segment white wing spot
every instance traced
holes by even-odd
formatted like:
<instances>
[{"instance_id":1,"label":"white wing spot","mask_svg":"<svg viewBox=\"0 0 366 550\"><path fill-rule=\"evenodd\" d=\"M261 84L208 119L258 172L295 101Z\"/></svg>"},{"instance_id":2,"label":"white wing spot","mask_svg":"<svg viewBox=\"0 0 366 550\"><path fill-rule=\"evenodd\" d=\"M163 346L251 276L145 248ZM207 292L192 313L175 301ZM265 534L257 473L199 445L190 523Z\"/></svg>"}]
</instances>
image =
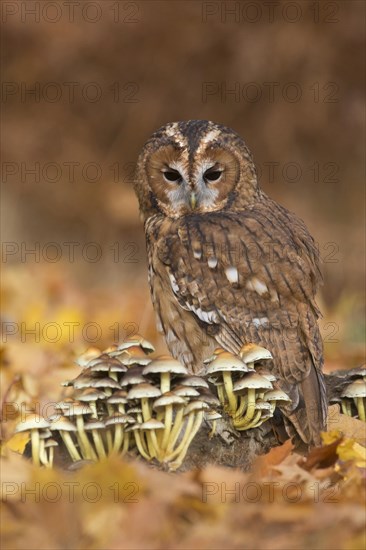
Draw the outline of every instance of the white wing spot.
<instances>
[{"instance_id":1,"label":"white wing spot","mask_svg":"<svg viewBox=\"0 0 366 550\"><path fill-rule=\"evenodd\" d=\"M265 325L269 323L269 319L267 317L264 317L260 318L253 318L252 320L252 324L258 328L259 327Z\"/></svg>"},{"instance_id":2,"label":"white wing spot","mask_svg":"<svg viewBox=\"0 0 366 550\"><path fill-rule=\"evenodd\" d=\"M254 277L247 282L246 287L249 290L255 291L256 292L261 296L267 293L268 293L268 289L267 285L258 279L259 278Z\"/></svg>"},{"instance_id":3,"label":"white wing spot","mask_svg":"<svg viewBox=\"0 0 366 550\"><path fill-rule=\"evenodd\" d=\"M197 250L193 250L193 255L195 259L201 259L202 257L202 252L203 251L195 249Z\"/></svg>"},{"instance_id":4,"label":"white wing spot","mask_svg":"<svg viewBox=\"0 0 366 550\"><path fill-rule=\"evenodd\" d=\"M180 290L176 280L174 276L170 271L169 273L169 277L172 289L175 294L179 293Z\"/></svg>"},{"instance_id":5,"label":"white wing spot","mask_svg":"<svg viewBox=\"0 0 366 550\"><path fill-rule=\"evenodd\" d=\"M200 308L194 306L190 304L189 309L197 315L201 321L210 324L214 323L218 321L218 317L216 311L213 310L209 311L204 311Z\"/></svg>"},{"instance_id":6,"label":"white wing spot","mask_svg":"<svg viewBox=\"0 0 366 550\"><path fill-rule=\"evenodd\" d=\"M238 283L238 272L237 268L231 266L225 269L225 274L229 282L233 284Z\"/></svg>"},{"instance_id":7,"label":"white wing spot","mask_svg":"<svg viewBox=\"0 0 366 550\"><path fill-rule=\"evenodd\" d=\"M209 268L213 269L217 266L218 262L217 258L215 257L210 257L207 262L209 267Z\"/></svg>"}]
</instances>

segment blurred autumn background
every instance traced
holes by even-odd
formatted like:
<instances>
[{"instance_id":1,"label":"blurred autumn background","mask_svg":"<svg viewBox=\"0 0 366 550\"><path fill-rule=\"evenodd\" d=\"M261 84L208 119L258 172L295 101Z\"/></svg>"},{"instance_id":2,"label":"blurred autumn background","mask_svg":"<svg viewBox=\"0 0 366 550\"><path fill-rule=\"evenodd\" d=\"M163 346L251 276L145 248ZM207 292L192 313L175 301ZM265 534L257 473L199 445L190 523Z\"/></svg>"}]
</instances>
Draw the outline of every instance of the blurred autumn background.
<instances>
[{"instance_id":1,"label":"blurred autumn background","mask_svg":"<svg viewBox=\"0 0 366 550\"><path fill-rule=\"evenodd\" d=\"M319 300L324 316L320 324L326 345L326 369L357 367L363 362L364 308L364 216L363 203L364 151L364 3L359 1L313 2L240 2L162 1L30 2L4 1L2 5L2 265L3 377L2 394L31 403L35 398L44 402L59 395L59 382L77 373L72 360L89 345L106 346L138 330L153 341L159 350L165 349L162 339L156 332L149 294L143 230L132 186L134 163L144 142L157 127L169 121L194 118L211 119L234 128L244 138L255 156L261 185L267 193L304 219L319 245L323 262L324 284ZM5 417L3 435L8 437L15 423Z\"/></svg>"}]
</instances>

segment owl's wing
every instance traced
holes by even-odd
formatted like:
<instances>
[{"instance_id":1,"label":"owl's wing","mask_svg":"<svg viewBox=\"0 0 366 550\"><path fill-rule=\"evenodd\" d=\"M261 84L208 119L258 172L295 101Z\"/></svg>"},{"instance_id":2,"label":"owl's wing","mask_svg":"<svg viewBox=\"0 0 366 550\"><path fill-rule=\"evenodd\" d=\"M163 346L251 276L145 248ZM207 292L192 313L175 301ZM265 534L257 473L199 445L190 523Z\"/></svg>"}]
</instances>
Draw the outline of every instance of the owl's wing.
<instances>
[{"instance_id":1,"label":"owl's wing","mask_svg":"<svg viewBox=\"0 0 366 550\"><path fill-rule=\"evenodd\" d=\"M198 216L192 215L178 221L175 230L160 242L158 254L168 273L171 286L177 301L182 308L191 312L202 329L216 339L218 345L237 353L242 345L249 342L256 342L269 349L274 357L274 365L284 383L283 388L291 393L293 386L300 383L304 386L302 392L293 392L293 407L311 403L316 426L324 421L326 410L321 371L322 363L322 342L317 324L319 313L314 298L320 277L317 249L303 222L269 199L244 212L213 213ZM314 411L318 411L321 418L317 418Z\"/></svg>"}]
</instances>

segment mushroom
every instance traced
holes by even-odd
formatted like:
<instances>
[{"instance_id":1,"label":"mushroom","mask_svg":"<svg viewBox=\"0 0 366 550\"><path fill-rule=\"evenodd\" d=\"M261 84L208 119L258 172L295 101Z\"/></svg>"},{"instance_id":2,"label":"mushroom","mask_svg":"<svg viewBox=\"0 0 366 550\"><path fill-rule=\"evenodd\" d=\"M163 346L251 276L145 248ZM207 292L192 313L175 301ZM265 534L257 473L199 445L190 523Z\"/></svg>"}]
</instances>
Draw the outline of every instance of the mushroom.
<instances>
[{"instance_id":1,"label":"mushroom","mask_svg":"<svg viewBox=\"0 0 366 550\"><path fill-rule=\"evenodd\" d=\"M218 420L222 418L222 415L218 412L212 409L210 409L205 412L205 417L204 415L205 420L209 423L212 423L211 429L208 435L209 439L211 439L215 434L216 433L217 421Z\"/></svg>"},{"instance_id":2,"label":"mushroom","mask_svg":"<svg viewBox=\"0 0 366 550\"><path fill-rule=\"evenodd\" d=\"M74 462L82 459L71 437L70 432L76 432L77 430L76 426L66 418L64 416L58 417L56 417L52 422L50 426L51 431L58 431L69 453L71 458Z\"/></svg>"},{"instance_id":3,"label":"mushroom","mask_svg":"<svg viewBox=\"0 0 366 550\"><path fill-rule=\"evenodd\" d=\"M128 392L127 397L128 400L137 400L141 401L141 405L142 415L143 421L146 422L151 419L152 415L151 405L148 401L161 396L161 391L157 388L151 384L144 382L146 383L137 384ZM150 456L154 456L154 447L150 436L147 433L147 439Z\"/></svg>"},{"instance_id":4,"label":"mushroom","mask_svg":"<svg viewBox=\"0 0 366 550\"><path fill-rule=\"evenodd\" d=\"M272 414L273 415L275 408L277 404L284 405L291 403L292 400L290 398L286 393L279 389L273 389L265 392L263 398L264 401L269 402L271 406Z\"/></svg>"},{"instance_id":5,"label":"mushroom","mask_svg":"<svg viewBox=\"0 0 366 550\"><path fill-rule=\"evenodd\" d=\"M93 449L85 432L84 427L84 420L83 415L92 414L92 409L87 405L78 401L74 401L73 405L68 409L64 410L64 416L69 417L76 417L77 436L78 442L84 459L96 460L97 458L96 454Z\"/></svg>"},{"instance_id":6,"label":"mushroom","mask_svg":"<svg viewBox=\"0 0 366 550\"><path fill-rule=\"evenodd\" d=\"M51 438L46 441L44 447L49 450L48 451L47 463L46 466L50 468L54 467L53 466L54 456L54 451L55 447L59 447L57 441Z\"/></svg>"},{"instance_id":7,"label":"mushroom","mask_svg":"<svg viewBox=\"0 0 366 550\"><path fill-rule=\"evenodd\" d=\"M94 418L98 418L96 402L106 397L106 394L100 390L95 388L87 388L80 391L75 392L74 397L79 401L88 404L90 408Z\"/></svg>"},{"instance_id":8,"label":"mushroom","mask_svg":"<svg viewBox=\"0 0 366 550\"><path fill-rule=\"evenodd\" d=\"M136 346L140 347L144 352L148 354L155 351L155 349L153 345L148 341L138 334L136 334L129 338L128 338L120 344L119 344L117 349L121 351L121 350L125 350Z\"/></svg>"},{"instance_id":9,"label":"mushroom","mask_svg":"<svg viewBox=\"0 0 366 550\"><path fill-rule=\"evenodd\" d=\"M134 434L134 436L137 448L139 452L146 460L150 461L153 457L149 455L149 451L148 450L147 445L143 439L141 438L140 429L140 428L142 424L141 422L137 422L131 426L127 427L125 431L127 434L132 431Z\"/></svg>"},{"instance_id":10,"label":"mushroom","mask_svg":"<svg viewBox=\"0 0 366 550\"><path fill-rule=\"evenodd\" d=\"M256 397L262 396L262 395L266 389L273 389L272 383L262 376L255 372L251 372L239 380L234 384L233 391L239 395L240 395L240 404L233 418L233 424L236 429L241 430L247 429L246 426L251 424L255 411L255 407ZM256 394L256 390L261 390L258 396Z\"/></svg>"},{"instance_id":11,"label":"mushroom","mask_svg":"<svg viewBox=\"0 0 366 550\"><path fill-rule=\"evenodd\" d=\"M105 426L114 426L114 435L113 446L109 450L113 452L119 452L119 451L123 442L122 456L128 451L129 441L129 435L124 435L124 426L128 424L133 424L136 420L130 415L117 413L110 417L105 420Z\"/></svg>"},{"instance_id":12,"label":"mushroom","mask_svg":"<svg viewBox=\"0 0 366 550\"><path fill-rule=\"evenodd\" d=\"M94 444L97 454L99 459L106 457L106 453L101 435L99 431L105 429L105 425L102 421L95 419L91 419L85 423L84 427L85 431L91 431Z\"/></svg>"},{"instance_id":13,"label":"mushroom","mask_svg":"<svg viewBox=\"0 0 366 550\"><path fill-rule=\"evenodd\" d=\"M171 387L171 379L172 375L188 375L188 370L181 363L170 356L166 355L162 355L150 362L150 364L144 367L143 371L143 375L149 377L155 378L155 375L158 375L160 379L160 385L161 393L163 394L170 391Z\"/></svg>"},{"instance_id":14,"label":"mushroom","mask_svg":"<svg viewBox=\"0 0 366 550\"><path fill-rule=\"evenodd\" d=\"M249 367L254 368L254 363L258 361L264 360L273 359L273 357L269 350L263 347L253 343L245 344L241 349L239 353L240 356L243 360Z\"/></svg>"},{"instance_id":15,"label":"mushroom","mask_svg":"<svg viewBox=\"0 0 366 550\"><path fill-rule=\"evenodd\" d=\"M362 379L356 379L343 390L342 394L342 398L346 397L353 400L357 408L359 419L365 422L366 418L365 417L365 411L366 389L366 382Z\"/></svg>"},{"instance_id":16,"label":"mushroom","mask_svg":"<svg viewBox=\"0 0 366 550\"><path fill-rule=\"evenodd\" d=\"M224 351L219 354L209 365L206 372L210 379L217 387L219 399L225 410L231 415L235 415L237 408L237 398L233 392L233 374L250 372L252 369L248 368L246 364L238 357L229 352Z\"/></svg>"},{"instance_id":17,"label":"mushroom","mask_svg":"<svg viewBox=\"0 0 366 550\"><path fill-rule=\"evenodd\" d=\"M50 423L38 414L33 413L29 415L28 414L27 418L18 424L15 429L15 433L19 433L27 431L30 431L31 438L32 456L33 461L36 466L40 466L40 434L39 430L45 429L50 427Z\"/></svg>"},{"instance_id":18,"label":"mushroom","mask_svg":"<svg viewBox=\"0 0 366 550\"><path fill-rule=\"evenodd\" d=\"M187 416L187 421L183 437L177 448L169 454L166 458L170 462L170 470L177 470L181 465L188 450L190 444L201 426L204 416L204 411L209 409L208 405L202 401L197 400L195 401L191 401L185 408L184 416ZM176 442L171 442L172 446L174 446ZM170 452L170 446L167 451Z\"/></svg>"},{"instance_id":19,"label":"mushroom","mask_svg":"<svg viewBox=\"0 0 366 550\"><path fill-rule=\"evenodd\" d=\"M160 458L160 453L161 449L157 439L156 430L163 430L165 427L163 423L156 419L152 418L140 424L140 430L145 432L146 437L148 444L151 458L156 457ZM150 447L153 451L151 454Z\"/></svg>"},{"instance_id":20,"label":"mushroom","mask_svg":"<svg viewBox=\"0 0 366 550\"><path fill-rule=\"evenodd\" d=\"M112 395L107 398L105 402L108 414L112 417L114 410L114 405L118 406L117 407L117 412L124 414L125 412L125 406L128 402L127 397L127 391L123 390L116 390Z\"/></svg>"},{"instance_id":21,"label":"mushroom","mask_svg":"<svg viewBox=\"0 0 366 550\"><path fill-rule=\"evenodd\" d=\"M92 360L100 356L101 352L102 351L95 347L89 347L85 352L76 359L75 363L80 366L84 367Z\"/></svg>"},{"instance_id":22,"label":"mushroom","mask_svg":"<svg viewBox=\"0 0 366 550\"><path fill-rule=\"evenodd\" d=\"M158 410L158 420L163 421L165 426L164 431L160 439L159 444L162 450L167 449L170 440L169 437L172 429L173 417L173 407L178 408L178 409L184 406L187 402L183 398L171 392L167 392L153 402L153 410ZM174 434L181 426L181 416L176 415L175 423L177 427L173 426Z\"/></svg>"},{"instance_id":23,"label":"mushroom","mask_svg":"<svg viewBox=\"0 0 366 550\"><path fill-rule=\"evenodd\" d=\"M179 379L179 384L185 386L189 386L197 388L203 388L208 389L209 387L208 383L202 378L198 376L184 376L183 378Z\"/></svg>"},{"instance_id":24,"label":"mushroom","mask_svg":"<svg viewBox=\"0 0 366 550\"><path fill-rule=\"evenodd\" d=\"M143 375L142 371L142 367L134 366L133 366L123 375L120 381L120 386L123 387L131 386L137 384L145 383L147 381L146 380Z\"/></svg>"}]
</instances>

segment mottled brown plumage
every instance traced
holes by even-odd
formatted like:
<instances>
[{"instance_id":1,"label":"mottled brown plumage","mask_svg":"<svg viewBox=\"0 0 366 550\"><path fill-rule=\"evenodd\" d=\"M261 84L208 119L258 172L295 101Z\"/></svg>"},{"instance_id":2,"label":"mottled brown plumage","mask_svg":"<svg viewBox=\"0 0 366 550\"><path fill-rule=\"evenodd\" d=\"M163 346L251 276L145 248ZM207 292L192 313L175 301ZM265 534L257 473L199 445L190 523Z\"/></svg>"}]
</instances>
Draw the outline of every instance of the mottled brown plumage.
<instances>
[{"instance_id":1,"label":"mottled brown plumage","mask_svg":"<svg viewBox=\"0 0 366 550\"><path fill-rule=\"evenodd\" d=\"M320 278L318 253L314 241L302 221L271 199L259 188L251 155L243 140L232 130L208 121L189 121L168 124L156 132L145 145L139 158L135 187L144 220L149 264L149 277L153 302L159 324L172 354L185 363L191 371L202 374L205 370L203 362L218 345L238 354L242 344L250 342L261 344L273 353L273 370L280 379L281 386L291 397L292 403L287 412L288 431L291 435L294 428L304 442L314 444L320 443L319 433L325 426L326 404L322 370L323 357L322 342L317 323L319 313L314 298Z\"/></svg>"}]
</instances>

